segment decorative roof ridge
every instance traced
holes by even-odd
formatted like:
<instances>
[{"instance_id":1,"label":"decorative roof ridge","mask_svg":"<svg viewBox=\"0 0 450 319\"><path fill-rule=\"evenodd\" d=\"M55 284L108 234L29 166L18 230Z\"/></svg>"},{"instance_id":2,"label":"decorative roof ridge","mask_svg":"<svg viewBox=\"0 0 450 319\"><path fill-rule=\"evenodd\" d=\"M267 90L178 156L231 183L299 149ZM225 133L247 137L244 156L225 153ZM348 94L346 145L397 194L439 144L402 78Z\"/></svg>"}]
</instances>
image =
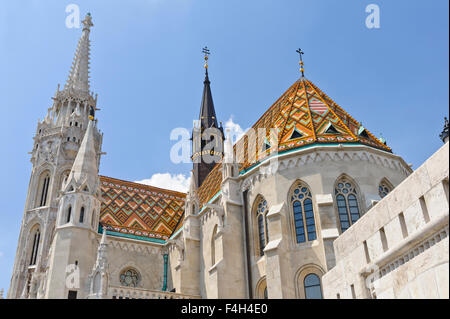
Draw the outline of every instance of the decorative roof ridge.
<instances>
[{"instance_id":1,"label":"decorative roof ridge","mask_svg":"<svg viewBox=\"0 0 450 319\"><path fill-rule=\"evenodd\" d=\"M289 91L293 90L295 85L297 85L301 80L301 78L300 78L291 85L276 101L256 120L252 126L252 128L268 113L270 112L275 105L287 95ZM242 136L241 139L235 143L235 145L243 138Z\"/></svg>"},{"instance_id":2,"label":"decorative roof ridge","mask_svg":"<svg viewBox=\"0 0 450 319\"><path fill-rule=\"evenodd\" d=\"M128 181L116 178L105 176L100 175L100 181L103 182L109 182L121 184L125 186L133 187L161 193L163 193L180 197L184 198L186 197L186 193L179 192L148 185L140 183Z\"/></svg>"},{"instance_id":3,"label":"decorative roof ridge","mask_svg":"<svg viewBox=\"0 0 450 319\"><path fill-rule=\"evenodd\" d=\"M319 88L313 83L311 81L307 80L308 84L309 82L313 88L320 97L322 95L321 94L327 98L327 99L333 103L333 104L329 106L335 106L339 108L340 112L341 111L348 117L352 120L357 123L360 123L357 121L347 112L338 104ZM369 135L371 137L380 144L380 147L389 151L392 152L392 149L386 145L385 145L377 138L366 128L365 129L366 131ZM357 140L363 143L364 143L364 139L363 141L359 136L356 136ZM336 112L332 110L330 110L334 113ZM350 131L353 136L353 131L352 133L350 129Z\"/></svg>"},{"instance_id":4,"label":"decorative roof ridge","mask_svg":"<svg viewBox=\"0 0 450 319\"><path fill-rule=\"evenodd\" d=\"M172 236L183 226L182 222L183 224L185 214L184 211L183 212L178 221L175 227L174 228L174 229L169 237L169 239L173 237Z\"/></svg>"}]
</instances>

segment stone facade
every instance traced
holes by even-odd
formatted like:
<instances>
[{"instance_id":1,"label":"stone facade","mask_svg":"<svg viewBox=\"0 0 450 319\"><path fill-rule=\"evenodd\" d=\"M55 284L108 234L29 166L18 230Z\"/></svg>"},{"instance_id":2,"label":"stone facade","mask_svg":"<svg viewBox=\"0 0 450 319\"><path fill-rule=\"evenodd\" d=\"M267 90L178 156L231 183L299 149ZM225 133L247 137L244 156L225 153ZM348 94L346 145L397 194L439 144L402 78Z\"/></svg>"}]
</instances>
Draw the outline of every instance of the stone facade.
<instances>
[{"instance_id":1,"label":"stone facade","mask_svg":"<svg viewBox=\"0 0 450 319\"><path fill-rule=\"evenodd\" d=\"M101 219L102 194L99 173L102 139L95 117L97 98L89 89L89 33L92 26L91 16L87 14L69 78L63 90L57 90L53 104L44 120L39 122L31 155L32 171L8 298L90 298L94 299L149 298L284 298L391 298L448 297L448 143L413 173L408 164L349 116L304 78L296 82L287 92L292 96L290 105L314 105L316 123L323 122L321 136L303 140L311 144L275 154L244 170L237 164L231 141L227 139L228 151L219 166L206 167L208 174L199 179L194 169L184 203L184 218L175 224L160 224L173 232L159 240L134 236L143 229L133 229L133 235L120 233ZM208 82L202 105L204 121L209 116L218 127ZM205 202L203 191L212 179L218 186ZM320 117L323 107L330 107L329 118ZM307 99L294 103L294 96ZM308 100L308 94L315 94L314 100ZM288 139L284 146L295 145Z\"/></svg>"},{"instance_id":2,"label":"stone facade","mask_svg":"<svg viewBox=\"0 0 450 319\"><path fill-rule=\"evenodd\" d=\"M449 146L448 142L434 154L410 176L371 209L356 223L334 242L337 265L323 277L324 294L325 298L449 298Z\"/></svg>"}]
</instances>

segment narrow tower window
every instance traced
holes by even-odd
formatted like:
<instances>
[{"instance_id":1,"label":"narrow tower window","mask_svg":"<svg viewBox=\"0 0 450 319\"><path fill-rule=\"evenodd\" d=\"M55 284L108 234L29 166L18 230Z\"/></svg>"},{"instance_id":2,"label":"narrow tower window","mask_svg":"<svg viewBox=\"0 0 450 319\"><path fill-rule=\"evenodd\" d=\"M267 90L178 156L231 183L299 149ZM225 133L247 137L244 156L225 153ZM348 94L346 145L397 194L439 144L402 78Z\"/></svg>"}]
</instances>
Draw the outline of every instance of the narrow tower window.
<instances>
[{"instance_id":1,"label":"narrow tower window","mask_svg":"<svg viewBox=\"0 0 450 319\"><path fill-rule=\"evenodd\" d=\"M67 223L69 223L71 219L71 213L72 209L71 206L69 206L67 211L66 222Z\"/></svg>"},{"instance_id":2,"label":"narrow tower window","mask_svg":"<svg viewBox=\"0 0 450 319\"><path fill-rule=\"evenodd\" d=\"M262 197L261 196L256 207L257 226L258 232L259 253L261 257L262 256L264 255L264 249L268 241L268 237L267 216L267 201Z\"/></svg>"},{"instance_id":3,"label":"narrow tower window","mask_svg":"<svg viewBox=\"0 0 450 319\"><path fill-rule=\"evenodd\" d=\"M81 207L79 221L80 223L84 223L85 208L83 207Z\"/></svg>"},{"instance_id":4,"label":"narrow tower window","mask_svg":"<svg viewBox=\"0 0 450 319\"><path fill-rule=\"evenodd\" d=\"M50 176L47 174L46 174L43 180L41 188L39 203L39 207L45 206L46 205L48 192L50 181Z\"/></svg>"},{"instance_id":5,"label":"narrow tower window","mask_svg":"<svg viewBox=\"0 0 450 319\"><path fill-rule=\"evenodd\" d=\"M36 263L37 255L39 247L40 237L40 233L39 228L35 233L33 237L33 242L31 255L30 260L30 266L34 266Z\"/></svg>"}]
</instances>

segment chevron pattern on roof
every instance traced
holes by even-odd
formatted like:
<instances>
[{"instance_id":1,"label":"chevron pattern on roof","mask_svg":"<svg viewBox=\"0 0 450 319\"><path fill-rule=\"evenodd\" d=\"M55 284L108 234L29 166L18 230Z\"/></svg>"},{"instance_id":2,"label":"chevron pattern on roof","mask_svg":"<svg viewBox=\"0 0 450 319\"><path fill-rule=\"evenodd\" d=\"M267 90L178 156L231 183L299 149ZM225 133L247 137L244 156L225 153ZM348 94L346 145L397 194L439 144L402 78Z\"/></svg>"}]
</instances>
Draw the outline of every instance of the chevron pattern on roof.
<instances>
[{"instance_id":1,"label":"chevron pattern on roof","mask_svg":"<svg viewBox=\"0 0 450 319\"><path fill-rule=\"evenodd\" d=\"M113 231L117 233L145 238L151 238L163 240L167 240L176 228L183 214L186 194L145 185L120 180L100 175L102 199L100 218L101 224L107 226L109 231Z\"/></svg>"},{"instance_id":2,"label":"chevron pattern on roof","mask_svg":"<svg viewBox=\"0 0 450 319\"><path fill-rule=\"evenodd\" d=\"M392 152L390 148L375 137L366 129L361 130L362 126L324 93L306 78L302 77L293 84L258 120L252 127L256 131L261 128L268 129L264 138L253 138L243 137L234 146L237 159L241 165L240 170L247 170L261 161L275 151L280 152L296 149L315 144L343 144L347 143L367 145L388 152ZM200 201L205 204L220 190L221 178L218 171L221 164L219 163L210 173L198 191ZM257 154L249 157L247 150L256 150ZM270 147L262 147L263 142ZM236 147L242 145L244 147Z\"/></svg>"}]
</instances>

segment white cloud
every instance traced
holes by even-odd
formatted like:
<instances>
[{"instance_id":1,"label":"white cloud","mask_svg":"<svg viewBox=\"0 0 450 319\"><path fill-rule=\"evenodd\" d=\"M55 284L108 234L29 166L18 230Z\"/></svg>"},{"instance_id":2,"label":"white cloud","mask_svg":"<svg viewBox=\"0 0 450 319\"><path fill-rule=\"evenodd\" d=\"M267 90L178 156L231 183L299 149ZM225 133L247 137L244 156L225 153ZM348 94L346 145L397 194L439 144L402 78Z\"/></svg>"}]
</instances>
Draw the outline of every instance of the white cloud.
<instances>
[{"instance_id":1,"label":"white cloud","mask_svg":"<svg viewBox=\"0 0 450 319\"><path fill-rule=\"evenodd\" d=\"M189 188L190 177L186 177L185 175L181 174L160 173L156 173L151 176L151 178L135 182L156 187L182 192L186 193Z\"/></svg>"},{"instance_id":2,"label":"white cloud","mask_svg":"<svg viewBox=\"0 0 450 319\"><path fill-rule=\"evenodd\" d=\"M249 130L244 130L239 124L234 122L232 115L225 123L224 129L225 137L227 140L230 136L233 144L234 144L241 139L241 137ZM227 142L226 144L225 142L224 149L225 154L228 154L229 151Z\"/></svg>"},{"instance_id":3,"label":"white cloud","mask_svg":"<svg viewBox=\"0 0 450 319\"><path fill-rule=\"evenodd\" d=\"M230 133L233 139L233 143L237 142L245 133L245 132L239 124L234 122L233 119L232 115L226 122L225 125L225 134L226 138Z\"/></svg>"}]
</instances>

